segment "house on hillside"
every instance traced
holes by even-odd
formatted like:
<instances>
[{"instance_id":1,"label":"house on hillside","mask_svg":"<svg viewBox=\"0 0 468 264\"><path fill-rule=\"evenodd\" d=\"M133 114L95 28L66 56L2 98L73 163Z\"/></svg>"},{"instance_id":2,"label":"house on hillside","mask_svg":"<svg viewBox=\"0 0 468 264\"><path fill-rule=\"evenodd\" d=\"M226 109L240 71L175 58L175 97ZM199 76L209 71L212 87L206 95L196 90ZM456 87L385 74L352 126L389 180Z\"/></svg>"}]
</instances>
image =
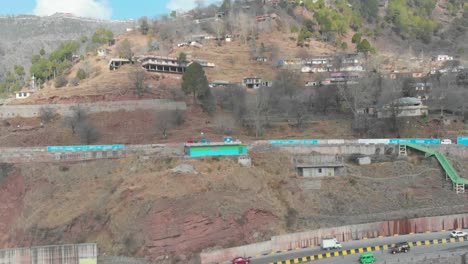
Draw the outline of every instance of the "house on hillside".
<instances>
[{"instance_id":1,"label":"house on hillside","mask_svg":"<svg viewBox=\"0 0 468 264\"><path fill-rule=\"evenodd\" d=\"M254 57L254 60L258 62L267 62L268 60L268 58L264 56L256 56L258 57Z\"/></svg>"},{"instance_id":2,"label":"house on hillside","mask_svg":"<svg viewBox=\"0 0 468 264\"><path fill-rule=\"evenodd\" d=\"M272 86L272 82L271 81L263 80L262 78L258 77L246 77L248 78L244 78L242 84L243 86L252 89L257 89L261 87L270 87Z\"/></svg>"},{"instance_id":3,"label":"house on hillside","mask_svg":"<svg viewBox=\"0 0 468 264\"><path fill-rule=\"evenodd\" d=\"M185 72L188 65L186 62L180 63L177 58L166 57L158 56L149 56L151 55L143 57L139 60L144 68L148 71L155 72L169 73L182 74Z\"/></svg>"},{"instance_id":4,"label":"house on hillside","mask_svg":"<svg viewBox=\"0 0 468 264\"><path fill-rule=\"evenodd\" d=\"M257 23L262 22L269 20L276 20L278 17L278 15L274 13L270 13L272 14L265 14L256 16L256 21Z\"/></svg>"},{"instance_id":5,"label":"house on hillside","mask_svg":"<svg viewBox=\"0 0 468 264\"><path fill-rule=\"evenodd\" d=\"M18 99L24 99L29 97L35 92L30 90L24 90L23 88L23 90L15 92L15 98Z\"/></svg>"},{"instance_id":6,"label":"house on hillside","mask_svg":"<svg viewBox=\"0 0 468 264\"><path fill-rule=\"evenodd\" d=\"M412 96L417 98L424 102L425 100L426 102L429 98L430 90L432 87L432 83L428 82L417 82L412 86L410 91L409 91Z\"/></svg>"},{"instance_id":7,"label":"house on hillside","mask_svg":"<svg viewBox=\"0 0 468 264\"><path fill-rule=\"evenodd\" d=\"M97 55L100 57L104 57L108 55L109 54L111 50L106 48L101 48L97 50Z\"/></svg>"},{"instance_id":8,"label":"house on hillside","mask_svg":"<svg viewBox=\"0 0 468 264\"><path fill-rule=\"evenodd\" d=\"M262 0L262 1L264 5L266 4L274 6L278 6L280 4L280 0Z\"/></svg>"},{"instance_id":9,"label":"house on hillside","mask_svg":"<svg viewBox=\"0 0 468 264\"><path fill-rule=\"evenodd\" d=\"M213 68L215 67L215 63L209 62L205 60L198 59L194 59L193 62L197 62L199 64L203 67L209 68Z\"/></svg>"},{"instance_id":10,"label":"house on hillside","mask_svg":"<svg viewBox=\"0 0 468 264\"><path fill-rule=\"evenodd\" d=\"M377 113L377 118L387 118L391 117L395 115L398 117L412 117L428 115L428 107L423 104L422 100L414 97L404 97L395 100L391 103L383 105L382 107L378 108Z\"/></svg>"},{"instance_id":11,"label":"house on hillside","mask_svg":"<svg viewBox=\"0 0 468 264\"><path fill-rule=\"evenodd\" d=\"M449 61L454 60L453 56L448 56L450 55L441 54L443 55L438 55L432 58L433 61Z\"/></svg>"},{"instance_id":12,"label":"house on hillside","mask_svg":"<svg viewBox=\"0 0 468 264\"><path fill-rule=\"evenodd\" d=\"M228 81L219 80L215 80L209 83L209 85L210 88L225 87L229 87L227 86L233 85Z\"/></svg>"},{"instance_id":13,"label":"house on hillside","mask_svg":"<svg viewBox=\"0 0 468 264\"><path fill-rule=\"evenodd\" d=\"M131 62L130 60L122 58L113 58L111 59L110 60L108 66L110 70L116 70L122 66L126 64L130 64Z\"/></svg>"},{"instance_id":14,"label":"house on hillside","mask_svg":"<svg viewBox=\"0 0 468 264\"><path fill-rule=\"evenodd\" d=\"M342 156L334 155L312 155L310 156L297 156L293 158L294 165L296 169L298 175L307 178L319 177L323 177L344 176L346 172L344 165L344 159Z\"/></svg>"},{"instance_id":15,"label":"house on hillside","mask_svg":"<svg viewBox=\"0 0 468 264\"><path fill-rule=\"evenodd\" d=\"M311 81L306 81L305 86L308 87L319 86L320 84L319 82L314 80L309 80Z\"/></svg>"}]
</instances>

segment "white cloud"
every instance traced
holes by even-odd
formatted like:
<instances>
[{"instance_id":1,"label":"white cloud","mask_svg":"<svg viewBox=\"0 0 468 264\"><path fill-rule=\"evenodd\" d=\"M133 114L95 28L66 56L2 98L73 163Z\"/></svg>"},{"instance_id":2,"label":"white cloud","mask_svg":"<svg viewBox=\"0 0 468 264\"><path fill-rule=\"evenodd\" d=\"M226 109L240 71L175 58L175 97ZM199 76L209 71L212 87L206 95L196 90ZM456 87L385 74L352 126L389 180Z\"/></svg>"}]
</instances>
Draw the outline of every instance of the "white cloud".
<instances>
[{"instance_id":1,"label":"white cloud","mask_svg":"<svg viewBox=\"0 0 468 264\"><path fill-rule=\"evenodd\" d=\"M104 19L110 19L112 12L111 8L106 1L90 0L36 0L36 6L34 10L34 14L40 16L46 16L51 15L58 12L65 13L71 13L76 16L87 17L91 18Z\"/></svg>"},{"instance_id":2,"label":"white cloud","mask_svg":"<svg viewBox=\"0 0 468 264\"><path fill-rule=\"evenodd\" d=\"M169 0L169 1L166 6L169 10L186 11L190 10L196 7L196 3L201 0ZM202 2L206 5L207 5L220 2L220 0L202 0Z\"/></svg>"}]
</instances>

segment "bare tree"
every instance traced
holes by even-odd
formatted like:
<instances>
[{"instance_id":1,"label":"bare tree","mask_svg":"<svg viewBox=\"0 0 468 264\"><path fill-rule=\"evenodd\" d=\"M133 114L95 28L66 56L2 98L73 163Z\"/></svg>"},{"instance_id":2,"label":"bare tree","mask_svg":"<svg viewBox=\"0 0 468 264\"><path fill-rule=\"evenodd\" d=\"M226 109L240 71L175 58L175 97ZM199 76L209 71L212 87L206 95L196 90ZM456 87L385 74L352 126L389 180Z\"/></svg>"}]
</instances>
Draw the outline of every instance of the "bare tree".
<instances>
[{"instance_id":1,"label":"bare tree","mask_svg":"<svg viewBox=\"0 0 468 264\"><path fill-rule=\"evenodd\" d=\"M236 120L237 122L242 121L246 114L246 93L245 89L237 85L232 85L226 88L218 89L214 90L218 102L223 110L231 112Z\"/></svg>"},{"instance_id":2,"label":"bare tree","mask_svg":"<svg viewBox=\"0 0 468 264\"><path fill-rule=\"evenodd\" d=\"M87 119L87 114L85 109L79 105L75 105L75 106L70 107L71 113L71 115L65 118L65 122L71 129L73 134L75 134L77 130L78 125L81 123L85 122Z\"/></svg>"},{"instance_id":3,"label":"bare tree","mask_svg":"<svg viewBox=\"0 0 468 264\"><path fill-rule=\"evenodd\" d=\"M336 109L338 106L340 100L339 99L339 93L338 88L334 85L330 86L322 86L317 89L317 91L314 102L316 109L324 114L328 114L330 109Z\"/></svg>"},{"instance_id":4,"label":"bare tree","mask_svg":"<svg viewBox=\"0 0 468 264\"><path fill-rule=\"evenodd\" d=\"M384 82L384 88L380 96L378 104L380 105L383 110L384 116L388 117L389 122L387 122L390 131L396 133L398 137L400 134L401 124L402 118L400 117L402 109L405 103L402 98L403 92L403 84L402 80L388 80Z\"/></svg>"},{"instance_id":5,"label":"bare tree","mask_svg":"<svg viewBox=\"0 0 468 264\"><path fill-rule=\"evenodd\" d=\"M131 61L133 61L133 55L132 46L128 39L126 39L117 45L116 50L118 54L119 57L127 59Z\"/></svg>"},{"instance_id":6,"label":"bare tree","mask_svg":"<svg viewBox=\"0 0 468 264\"><path fill-rule=\"evenodd\" d=\"M304 122L306 118L308 113L306 104L301 96L298 95L293 98L291 102L290 107L291 108L289 111L290 117L292 117L295 121L295 125L298 129L302 130L304 126Z\"/></svg>"},{"instance_id":7,"label":"bare tree","mask_svg":"<svg viewBox=\"0 0 468 264\"><path fill-rule=\"evenodd\" d=\"M46 106L42 107L41 107L39 111L39 115L42 123L48 123L52 121L55 117L56 116L56 112L54 108Z\"/></svg>"},{"instance_id":8,"label":"bare tree","mask_svg":"<svg viewBox=\"0 0 468 264\"><path fill-rule=\"evenodd\" d=\"M94 126L90 123L86 121L78 123L77 131L80 137L82 143L88 145L94 143L98 140L100 135L99 132L95 126Z\"/></svg>"},{"instance_id":9,"label":"bare tree","mask_svg":"<svg viewBox=\"0 0 468 264\"><path fill-rule=\"evenodd\" d=\"M145 70L139 66L135 66L133 70L129 73L129 78L131 81L135 94L139 97L141 97L147 90L145 83L147 79Z\"/></svg>"},{"instance_id":10,"label":"bare tree","mask_svg":"<svg viewBox=\"0 0 468 264\"><path fill-rule=\"evenodd\" d=\"M234 132L234 131L236 127L236 122L232 116L219 114L221 115L219 115L215 116L214 123L215 128L218 133L226 135L229 135Z\"/></svg>"},{"instance_id":11,"label":"bare tree","mask_svg":"<svg viewBox=\"0 0 468 264\"><path fill-rule=\"evenodd\" d=\"M266 88L262 87L256 91L255 96L250 97L249 108L249 113L250 119L253 121L253 125L255 130L255 137L258 138L263 132L268 122L269 105L268 94Z\"/></svg>"},{"instance_id":12,"label":"bare tree","mask_svg":"<svg viewBox=\"0 0 468 264\"><path fill-rule=\"evenodd\" d=\"M158 111L154 116L154 125L156 132L160 133L163 138L167 138L168 134L168 130L180 125L184 122L184 119L183 112L179 110L165 110L163 111Z\"/></svg>"},{"instance_id":13,"label":"bare tree","mask_svg":"<svg viewBox=\"0 0 468 264\"><path fill-rule=\"evenodd\" d=\"M359 115L360 111L364 108L375 105L380 95L381 89L377 82L378 78L377 76L372 76L372 75L367 77L359 79L359 84L353 85L349 85L346 83L338 86L340 96L343 101L348 108L353 114L355 116Z\"/></svg>"}]
</instances>

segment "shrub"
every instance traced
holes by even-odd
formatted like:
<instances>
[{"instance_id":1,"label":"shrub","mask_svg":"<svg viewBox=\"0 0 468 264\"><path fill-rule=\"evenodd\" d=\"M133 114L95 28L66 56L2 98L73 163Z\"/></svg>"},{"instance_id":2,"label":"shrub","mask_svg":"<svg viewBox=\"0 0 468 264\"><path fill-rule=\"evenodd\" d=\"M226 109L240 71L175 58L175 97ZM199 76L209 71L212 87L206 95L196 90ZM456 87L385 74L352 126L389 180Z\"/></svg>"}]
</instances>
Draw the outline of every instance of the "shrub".
<instances>
[{"instance_id":1,"label":"shrub","mask_svg":"<svg viewBox=\"0 0 468 264\"><path fill-rule=\"evenodd\" d=\"M56 88L60 88L66 86L68 82L67 82L66 78L62 75L61 75L57 77L56 78L54 84Z\"/></svg>"}]
</instances>

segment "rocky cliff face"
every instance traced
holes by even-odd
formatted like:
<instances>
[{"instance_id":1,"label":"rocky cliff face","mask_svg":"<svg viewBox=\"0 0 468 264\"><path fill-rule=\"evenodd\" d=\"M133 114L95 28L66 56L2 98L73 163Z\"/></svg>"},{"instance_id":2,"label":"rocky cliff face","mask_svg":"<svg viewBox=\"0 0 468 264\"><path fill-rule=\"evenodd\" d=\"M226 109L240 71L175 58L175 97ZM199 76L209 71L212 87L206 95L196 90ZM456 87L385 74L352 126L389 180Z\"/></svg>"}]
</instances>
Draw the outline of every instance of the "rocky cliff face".
<instances>
[{"instance_id":1,"label":"rocky cliff face","mask_svg":"<svg viewBox=\"0 0 468 264\"><path fill-rule=\"evenodd\" d=\"M111 30L116 34L122 33L128 28L135 26L136 21L109 21L88 19L61 15L57 15L46 17L42 17L27 15L16 16L0 17L0 80L2 73L9 69L12 69L15 64L22 65L27 69L29 68L32 55L37 54L42 48L47 52L54 50L61 42L66 41L79 40L83 36L91 36L100 26Z\"/></svg>"}]
</instances>

